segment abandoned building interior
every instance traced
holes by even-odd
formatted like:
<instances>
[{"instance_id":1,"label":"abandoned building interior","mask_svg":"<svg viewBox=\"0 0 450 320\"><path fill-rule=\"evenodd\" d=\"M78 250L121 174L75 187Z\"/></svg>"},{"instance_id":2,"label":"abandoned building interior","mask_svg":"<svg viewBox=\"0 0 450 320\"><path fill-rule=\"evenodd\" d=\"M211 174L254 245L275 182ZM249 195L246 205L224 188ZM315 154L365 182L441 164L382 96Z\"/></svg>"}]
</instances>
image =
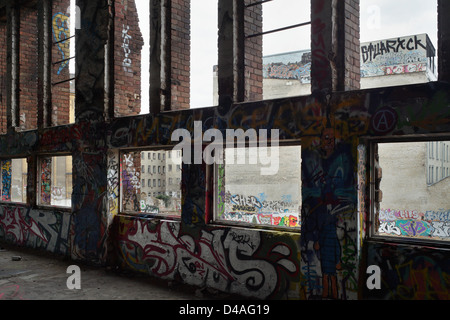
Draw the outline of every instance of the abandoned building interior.
<instances>
[{"instance_id":1,"label":"abandoned building interior","mask_svg":"<svg viewBox=\"0 0 450 320\"><path fill-rule=\"evenodd\" d=\"M360 0L307 0L306 20L284 21L272 31L263 28L263 8L280 0L211 0L215 40L201 45L212 45L216 55L203 78L214 91L207 95L211 105L198 105L191 87L191 0L0 0L0 241L53 254L98 267L113 266L141 274L256 299L293 300L450 299L450 83L450 0L436 0L437 36L424 33L399 34L389 39L360 42ZM263 51L263 37L306 28L308 37L303 46L274 54ZM144 12L137 6L145 2L149 8ZM289 42L300 43L295 32ZM379 271L378 281L371 277L373 271ZM143 19L149 28L144 32Z\"/></svg>"}]
</instances>

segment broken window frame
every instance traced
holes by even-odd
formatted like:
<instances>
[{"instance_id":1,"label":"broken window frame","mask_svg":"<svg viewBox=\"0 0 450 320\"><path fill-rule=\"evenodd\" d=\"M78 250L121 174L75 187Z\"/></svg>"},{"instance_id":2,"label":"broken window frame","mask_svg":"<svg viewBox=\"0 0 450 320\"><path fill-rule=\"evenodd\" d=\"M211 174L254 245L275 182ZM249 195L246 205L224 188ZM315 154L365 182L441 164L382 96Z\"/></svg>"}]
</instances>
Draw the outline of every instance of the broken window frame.
<instances>
[{"instance_id":1,"label":"broken window frame","mask_svg":"<svg viewBox=\"0 0 450 320\"><path fill-rule=\"evenodd\" d=\"M299 211L297 221L298 226L294 227L269 224L260 224L242 221L221 219L218 217L219 211L219 206L221 203L224 207L226 202L219 202L219 195L220 190L219 181L219 167L225 165L225 153L226 147L223 147L223 155L219 158L224 162L212 165L213 183L212 189L213 195L212 215L210 216L208 224L217 225L241 227L255 229L290 232L295 233L300 233L301 229L301 208ZM300 209L302 205L301 168L302 157L301 152L301 144L299 140L292 140L288 141L279 141L278 146L272 146L269 142L266 148L279 147L280 150L284 147L299 147L300 157L300 163L298 164L300 169L300 175L299 182L300 186L299 203ZM234 147L235 151L240 148L249 149L249 147L259 148L259 146L250 145L247 140L244 147L235 143Z\"/></svg>"},{"instance_id":2,"label":"broken window frame","mask_svg":"<svg viewBox=\"0 0 450 320\"><path fill-rule=\"evenodd\" d=\"M300 22L295 24L282 26L269 30L264 31L264 4L270 2L278 0L254 0L251 3L242 5L240 9L240 14L242 17L238 18L241 24L242 33L240 42L244 51L239 58L241 59L245 59L247 42L251 39L261 37L261 42L264 42L263 37L266 35L282 32L284 31L298 29L304 27L311 26L312 20ZM246 25L249 23L246 18L248 9L255 6L261 6L262 31L258 32L246 34L244 33L251 28ZM263 62L264 54L264 43L261 46L261 64L262 62L261 71L261 100L268 100L274 98L264 98L264 60ZM251 102L255 100L250 92L242 92L242 94L239 101ZM250 81L242 72L241 74L242 80L239 82L245 87L249 87L251 86ZM277 97L278 98L283 98L297 96L302 96L301 92L293 94L289 94L285 96ZM247 62L243 61L241 63L243 71L246 67ZM239 35L237 40L239 43ZM250 87L249 91L253 91ZM243 87L241 90L245 90Z\"/></svg>"},{"instance_id":3,"label":"broken window frame","mask_svg":"<svg viewBox=\"0 0 450 320\"><path fill-rule=\"evenodd\" d=\"M36 54L36 58L38 62L37 81L37 129L57 126L52 123L52 114L53 110L52 105L52 68L53 64L52 60L53 34L51 18L52 18L52 8L53 0L36 1L37 17L37 28L38 46ZM26 131L31 129L22 130L20 122L20 48L20 3L12 3L12 1L6 3L7 25L7 73L9 76L6 82L6 91L7 95L6 99L7 127L19 131ZM69 79L66 81L74 81L74 79ZM70 114L70 107L68 111Z\"/></svg>"},{"instance_id":4,"label":"broken window frame","mask_svg":"<svg viewBox=\"0 0 450 320\"><path fill-rule=\"evenodd\" d=\"M425 244L446 246L450 245L450 233L447 239L442 238L420 237L422 238L403 235L396 235L380 234L378 230L380 223L379 217L381 208L380 203L382 203L383 191L380 187L383 173L382 170L383 168L379 160L378 144L409 143L432 143L440 141L450 141L450 136L442 135L431 135L427 137L417 136L410 137L406 136L399 138L367 138L368 148L368 160L366 164L368 182L367 191L363 190L358 190L358 192L368 192L369 196L367 214L367 233L368 239L379 241L384 241L396 243L415 244ZM428 159L431 158L428 146L425 146L425 161L423 182L428 189L429 185L427 179L429 168L427 164ZM399 211L418 212L413 210L405 210L400 208L395 210ZM450 208L446 209L444 207L443 212L448 212L450 215ZM434 209L423 212L434 211ZM427 220L418 220L422 222ZM450 176L446 178L450 179Z\"/></svg>"},{"instance_id":5,"label":"broken window frame","mask_svg":"<svg viewBox=\"0 0 450 320\"><path fill-rule=\"evenodd\" d=\"M80 13L75 1L71 0L68 0L68 5L69 15L68 20L69 24L68 28L69 34L73 29L74 33L67 38L61 39L54 39L57 37L55 34L53 18L56 14L53 10L53 0L50 0L49 8L48 9L52 18L52 22L50 24L50 35L44 36L44 46L48 45L49 52L45 52L44 56L49 55L48 59L50 64L47 71L50 72L46 85L51 87L47 92L47 93L51 106L50 105L51 114L53 111L53 106L52 97L55 96L53 89L58 86L69 82L69 89L68 114L69 120L67 123L55 124L51 118L46 120L50 122L50 126L74 124L75 120L75 102L72 104L71 98L72 94L75 100L75 70L73 75L70 74L70 64L72 60L76 62L76 30L78 21ZM69 77L65 79L56 81L52 81L53 69L55 66L59 66L60 70L65 68L69 69ZM58 51L63 52L63 48L59 47L60 44L64 44L68 41L69 45L69 50L68 48L69 57L65 57L61 59L55 59L53 52L54 47L59 46ZM74 51L73 53L71 49L71 41L75 42ZM76 25L72 28L70 23L74 23ZM49 22L44 22L44 28L48 28L45 24ZM70 16L74 11L75 17ZM72 9L72 5L76 7ZM62 65L66 63L65 67ZM62 20L61 23L65 23Z\"/></svg>"},{"instance_id":6,"label":"broken window frame","mask_svg":"<svg viewBox=\"0 0 450 320\"><path fill-rule=\"evenodd\" d=\"M141 199L139 199L139 210L130 210L124 209L124 191L125 185L123 177L124 167L123 169L124 155L128 153L145 152L152 152L155 156L157 152L164 151L169 153L174 152L172 146L160 146L156 147L137 149L134 148L130 149L123 149L119 150L119 161L120 165L119 176L119 210L120 214L132 216L140 216L151 217L168 220L180 221L182 217L182 205L181 207L182 192L181 183L177 191L177 195L180 195L179 202L179 214L169 214L165 212L160 212L156 213L152 212L146 212L141 210ZM141 183L142 179L150 179L154 182L150 185L145 188L158 188L157 183L158 178L152 173L148 173L151 177L143 177L140 172L139 179L139 183ZM151 197L158 197L160 194L154 191L151 193L157 195ZM169 157L165 157L165 161L172 161ZM142 164L135 168L140 169ZM166 183L165 188L170 187ZM138 161L142 161L141 156ZM180 177L182 177L182 172L180 172ZM147 195L151 195L150 191ZM159 200L163 201L165 200L161 199ZM152 157L151 161L153 161Z\"/></svg>"},{"instance_id":7,"label":"broken window frame","mask_svg":"<svg viewBox=\"0 0 450 320\"><path fill-rule=\"evenodd\" d=\"M244 37L249 38L261 36L268 34L279 32L286 30L297 28L304 26L311 25L311 21L305 21L307 22L298 23L293 25L289 25L284 27L281 27L274 29L266 31L263 31L252 34L247 35ZM275 1L277 0L264 0L262 1L256 1L252 3L245 5L246 10L250 7L257 5L261 5L268 2Z\"/></svg>"},{"instance_id":8,"label":"broken window frame","mask_svg":"<svg viewBox=\"0 0 450 320\"><path fill-rule=\"evenodd\" d=\"M156 114L176 110L173 99L172 91L172 86L178 83L179 79L174 79L173 74L174 67L172 63L173 59L172 55L174 52L171 45L172 41L172 20L173 14L172 9L172 0L163 0L159 1L150 1L150 46L153 47L150 51L150 67L149 114ZM200 107L211 107L209 106L202 106L192 105L191 92L192 84L191 75L192 66L189 61L189 109ZM216 46L219 61L220 52L219 45ZM213 105L217 107L217 103L213 101ZM219 35L216 43L220 43L219 39ZM218 6L220 6L220 0L218 0ZM189 56L192 57L192 49ZM190 22L193 19L191 15ZM213 73L211 69L211 78Z\"/></svg>"}]
</instances>

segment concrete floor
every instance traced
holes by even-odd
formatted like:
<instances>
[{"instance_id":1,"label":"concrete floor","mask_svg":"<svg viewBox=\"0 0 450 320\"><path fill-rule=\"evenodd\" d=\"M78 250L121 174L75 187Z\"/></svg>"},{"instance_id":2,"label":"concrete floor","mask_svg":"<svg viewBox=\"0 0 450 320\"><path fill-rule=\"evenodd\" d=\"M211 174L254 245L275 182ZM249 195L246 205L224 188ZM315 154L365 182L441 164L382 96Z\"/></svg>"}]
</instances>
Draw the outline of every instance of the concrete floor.
<instances>
[{"instance_id":1,"label":"concrete floor","mask_svg":"<svg viewBox=\"0 0 450 320\"><path fill-rule=\"evenodd\" d=\"M0 243L0 300L209 300L234 298L227 295L180 284L175 282L169 282L132 273L127 273L78 264L65 258L47 253L26 248L22 248ZM79 265L81 272L80 283L81 289L70 290L67 286L67 280L73 273L67 273L67 268L75 264Z\"/></svg>"}]
</instances>

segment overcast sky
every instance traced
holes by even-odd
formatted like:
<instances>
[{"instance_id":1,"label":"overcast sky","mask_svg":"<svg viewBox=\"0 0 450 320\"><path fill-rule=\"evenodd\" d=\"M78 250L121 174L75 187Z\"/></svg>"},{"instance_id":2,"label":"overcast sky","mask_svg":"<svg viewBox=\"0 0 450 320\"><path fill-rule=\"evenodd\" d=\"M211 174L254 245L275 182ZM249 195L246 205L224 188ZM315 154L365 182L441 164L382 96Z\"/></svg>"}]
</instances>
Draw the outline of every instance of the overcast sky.
<instances>
[{"instance_id":1,"label":"overcast sky","mask_svg":"<svg viewBox=\"0 0 450 320\"><path fill-rule=\"evenodd\" d=\"M361 0L361 42L391 38L424 33L428 34L435 47L437 48L437 0ZM191 16L192 20L191 39L191 107L197 107L213 106L213 66L217 64L217 0L191 0ZM264 15L264 31L269 30L310 20L310 0L274 0L263 5ZM271 35L264 36L264 55L308 49L310 48L310 27L302 27L289 31L285 31ZM148 0L136 0L143 36L147 42L149 38L148 29ZM142 96L142 113L147 113L148 89L144 88ZM148 45L145 45L142 54L142 70L148 70L148 60L143 58L148 56ZM148 83L148 75L143 72L143 83Z\"/></svg>"}]
</instances>

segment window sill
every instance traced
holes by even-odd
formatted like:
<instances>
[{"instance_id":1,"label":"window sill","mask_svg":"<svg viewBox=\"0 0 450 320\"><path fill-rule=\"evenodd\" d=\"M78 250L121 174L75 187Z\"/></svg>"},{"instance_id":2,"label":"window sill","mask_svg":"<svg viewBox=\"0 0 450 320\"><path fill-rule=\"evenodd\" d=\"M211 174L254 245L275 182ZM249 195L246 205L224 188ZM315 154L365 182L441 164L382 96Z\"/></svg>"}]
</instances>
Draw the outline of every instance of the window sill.
<instances>
[{"instance_id":1,"label":"window sill","mask_svg":"<svg viewBox=\"0 0 450 320\"><path fill-rule=\"evenodd\" d=\"M50 206L42 205L37 205L36 208L38 210L48 210L68 212L71 213L73 208L69 207L54 206L48 205Z\"/></svg>"},{"instance_id":2,"label":"window sill","mask_svg":"<svg viewBox=\"0 0 450 320\"><path fill-rule=\"evenodd\" d=\"M397 246L400 245L414 247L420 247L446 249L450 249L450 241L443 240L421 239L404 238L391 236L372 235L365 240L365 242L377 243L389 245L393 245Z\"/></svg>"},{"instance_id":3,"label":"window sill","mask_svg":"<svg viewBox=\"0 0 450 320\"><path fill-rule=\"evenodd\" d=\"M242 223L235 221L212 221L208 223L208 226L212 226L223 227L233 228L246 229L254 231L273 232L291 233L300 235L301 228L299 227L292 228L286 227L281 227L264 225L250 224L246 223Z\"/></svg>"}]
</instances>

